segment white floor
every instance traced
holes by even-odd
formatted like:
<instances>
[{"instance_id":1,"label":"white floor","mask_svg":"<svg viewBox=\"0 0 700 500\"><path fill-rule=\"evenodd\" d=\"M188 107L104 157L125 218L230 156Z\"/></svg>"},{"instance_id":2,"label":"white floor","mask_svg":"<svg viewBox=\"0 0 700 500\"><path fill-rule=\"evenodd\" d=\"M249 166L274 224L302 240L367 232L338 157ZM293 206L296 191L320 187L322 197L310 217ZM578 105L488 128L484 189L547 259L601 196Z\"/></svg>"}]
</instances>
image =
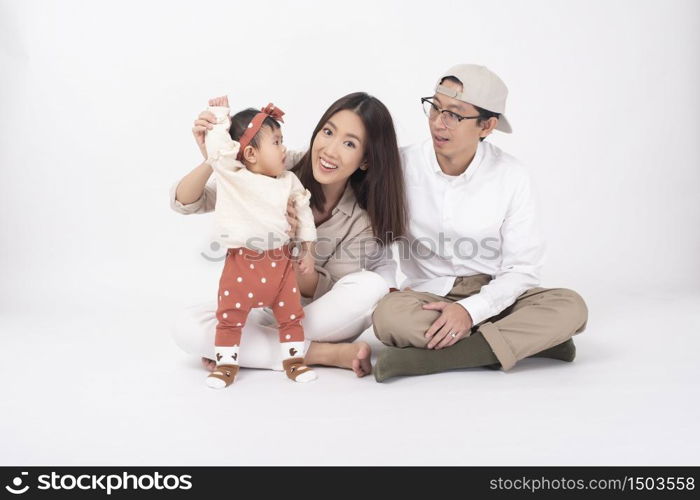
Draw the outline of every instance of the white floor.
<instances>
[{"instance_id":1,"label":"white floor","mask_svg":"<svg viewBox=\"0 0 700 500\"><path fill-rule=\"evenodd\" d=\"M586 297L591 311L588 330L575 338L579 356L573 364L547 360L526 360L507 373L478 369L401 379L378 385L371 376L359 380L349 371L320 367L318 380L309 384L293 384L279 372L243 370L235 385L221 392L206 388L199 360L186 357L170 340L165 318L172 305L133 300L130 306L108 301L66 310L59 302L41 304L41 310L17 309L0 315L0 465L106 465L361 464L586 465L697 465L700 458L698 389L700 334L700 296L601 293ZM375 349L381 348L377 341L368 337Z\"/></svg>"}]
</instances>

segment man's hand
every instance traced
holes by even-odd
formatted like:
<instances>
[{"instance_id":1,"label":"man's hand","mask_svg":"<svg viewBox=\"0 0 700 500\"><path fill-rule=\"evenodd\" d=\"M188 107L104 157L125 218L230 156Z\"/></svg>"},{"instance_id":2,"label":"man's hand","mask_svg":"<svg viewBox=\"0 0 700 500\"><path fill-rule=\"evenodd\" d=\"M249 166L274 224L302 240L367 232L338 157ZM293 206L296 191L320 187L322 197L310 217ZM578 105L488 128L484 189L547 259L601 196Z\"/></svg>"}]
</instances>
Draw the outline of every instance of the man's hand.
<instances>
[{"instance_id":1,"label":"man's hand","mask_svg":"<svg viewBox=\"0 0 700 500\"><path fill-rule=\"evenodd\" d=\"M428 341L427 349L439 349L450 346L469 334L473 324L472 319L468 311L458 303L436 302L424 304L423 309L430 310L442 311L441 315L430 327L426 332L425 336Z\"/></svg>"}]
</instances>

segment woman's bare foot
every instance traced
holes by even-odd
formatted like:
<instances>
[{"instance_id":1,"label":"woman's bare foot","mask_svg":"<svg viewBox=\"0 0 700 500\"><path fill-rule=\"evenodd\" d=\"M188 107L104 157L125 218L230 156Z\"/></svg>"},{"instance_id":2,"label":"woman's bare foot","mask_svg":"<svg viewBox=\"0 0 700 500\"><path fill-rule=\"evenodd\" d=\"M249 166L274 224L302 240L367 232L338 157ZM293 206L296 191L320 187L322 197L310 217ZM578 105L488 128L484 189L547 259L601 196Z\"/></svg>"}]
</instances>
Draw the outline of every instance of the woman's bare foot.
<instances>
[{"instance_id":1,"label":"woman's bare foot","mask_svg":"<svg viewBox=\"0 0 700 500\"><path fill-rule=\"evenodd\" d=\"M210 372L214 370L216 366L216 362L213 360L203 357L202 356L201 360L203 367Z\"/></svg>"},{"instance_id":2,"label":"woman's bare foot","mask_svg":"<svg viewBox=\"0 0 700 500\"><path fill-rule=\"evenodd\" d=\"M309 365L320 365L351 369L358 377L362 377L371 373L372 369L371 364L371 347L365 342L360 341L353 343L334 343L312 342L305 356L305 362Z\"/></svg>"},{"instance_id":3,"label":"woman's bare foot","mask_svg":"<svg viewBox=\"0 0 700 500\"><path fill-rule=\"evenodd\" d=\"M361 341L350 344L350 346L355 346L356 348L355 354L352 360L352 369L358 377L362 377L371 373L372 369L371 362L371 347L365 342Z\"/></svg>"}]
</instances>

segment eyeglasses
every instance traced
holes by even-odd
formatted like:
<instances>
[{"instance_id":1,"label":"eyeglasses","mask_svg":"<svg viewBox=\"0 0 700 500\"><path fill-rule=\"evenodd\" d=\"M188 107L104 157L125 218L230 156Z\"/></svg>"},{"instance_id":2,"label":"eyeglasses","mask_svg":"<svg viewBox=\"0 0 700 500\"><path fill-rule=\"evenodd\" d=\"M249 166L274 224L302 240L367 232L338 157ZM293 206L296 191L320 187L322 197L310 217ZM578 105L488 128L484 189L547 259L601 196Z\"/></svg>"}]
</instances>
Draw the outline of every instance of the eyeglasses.
<instances>
[{"instance_id":1,"label":"eyeglasses","mask_svg":"<svg viewBox=\"0 0 700 500\"><path fill-rule=\"evenodd\" d=\"M444 125L449 129L453 129L458 126L462 120L471 119L476 119L480 118L480 115L468 117L463 116L448 110L438 108L429 98L421 98L421 102L426 116L432 120L439 114Z\"/></svg>"}]
</instances>

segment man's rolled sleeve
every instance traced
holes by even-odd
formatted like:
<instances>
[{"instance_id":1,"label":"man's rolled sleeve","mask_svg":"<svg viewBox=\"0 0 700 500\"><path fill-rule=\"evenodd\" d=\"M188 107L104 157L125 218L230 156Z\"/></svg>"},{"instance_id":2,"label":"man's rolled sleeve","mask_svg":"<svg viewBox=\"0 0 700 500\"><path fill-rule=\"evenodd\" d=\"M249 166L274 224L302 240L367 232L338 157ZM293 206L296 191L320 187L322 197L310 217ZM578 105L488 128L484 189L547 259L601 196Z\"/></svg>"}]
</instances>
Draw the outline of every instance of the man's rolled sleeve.
<instances>
[{"instance_id":1,"label":"man's rolled sleeve","mask_svg":"<svg viewBox=\"0 0 700 500\"><path fill-rule=\"evenodd\" d=\"M457 301L457 302L466 309L471 317L473 325L477 325L494 315L491 312L492 308L488 301L480 293Z\"/></svg>"}]
</instances>

